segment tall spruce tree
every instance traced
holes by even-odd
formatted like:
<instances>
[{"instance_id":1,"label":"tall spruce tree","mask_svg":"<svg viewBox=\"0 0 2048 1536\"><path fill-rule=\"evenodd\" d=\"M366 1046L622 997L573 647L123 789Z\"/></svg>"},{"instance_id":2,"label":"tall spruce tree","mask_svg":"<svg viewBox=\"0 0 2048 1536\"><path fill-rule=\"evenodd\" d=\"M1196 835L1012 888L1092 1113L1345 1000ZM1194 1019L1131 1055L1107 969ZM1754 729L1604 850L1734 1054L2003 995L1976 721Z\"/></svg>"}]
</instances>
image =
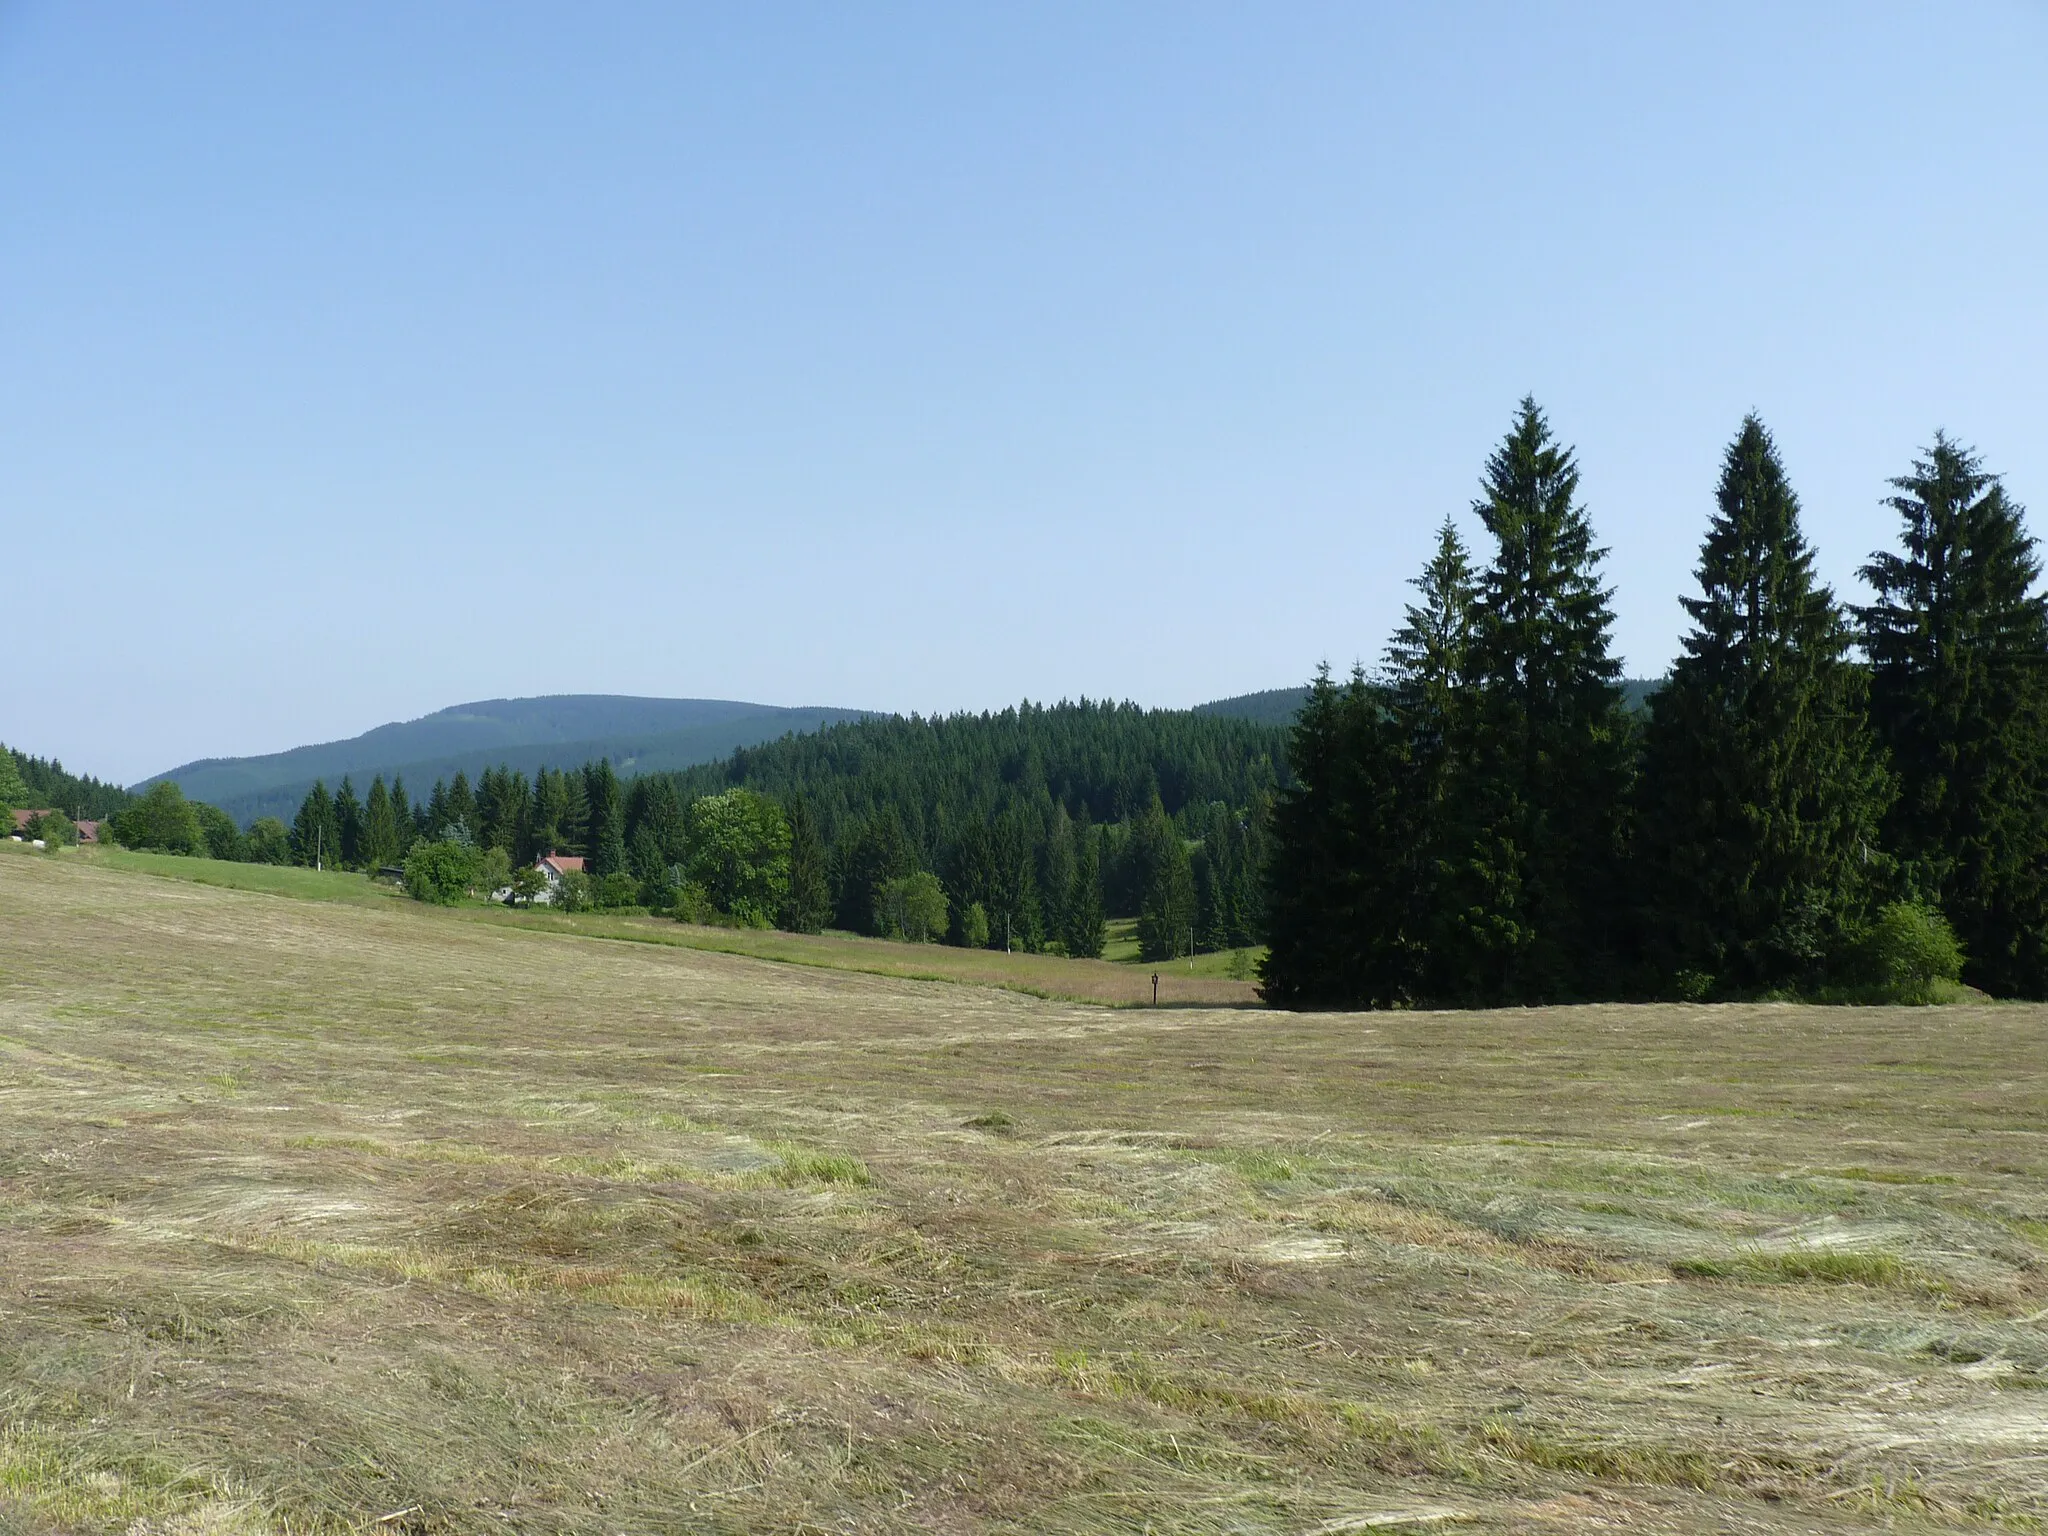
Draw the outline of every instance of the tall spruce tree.
<instances>
[{"instance_id":1,"label":"tall spruce tree","mask_svg":"<svg viewBox=\"0 0 2048 1536\"><path fill-rule=\"evenodd\" d=\"M1798 503L1768 431L1751 414L1726 452L1712 520L1696 567L1701 596L1681 600L1693 624L1667 684L1652 696L1640 789L1639 908L1648 923L1646 954L1655 976L1694 971L1733 994L1818 985L1847 952L1884 887L1879 826L1893 791L1866 714L1866 679L1847 655L1851 637L1831 592L1813 574L1813 556L1799 529Z\"/></svg>"},{"instance_id":2,"label":"tall spruce tree","mask_svg":"<svg viewBox=\"0 0 2048 1536\"><path fill-rule=\"evenodd\" d=\"M588 808L587 852L589 873L598 878L628 871L623 798L620 784L608 759L600 758L586 765L582 775Z\"/></svg>"},{"instance_id":3,"label":"tall spruce tree","mask_svg":"<svg viewBox=\"0 0 2048 1536\"><path fill-rule=\"evenodd\" d=\"M1861 571L1878 599L1860 612L1872 675L1873 714L1902 786L1885 828L1913 886L1940 906L1965 945L1965 979L1995 994L2048 997L2048 653L2048 615L2034 587L2041 570L2020 509L1973 451L1939 434L1887 501L1901 518L1902 552L1879 551Z\"/></svg>"},{"instance_id":4,"label":"tall spruce tree","mask_svg":"<svg viewBox=\"0 0 2048 1536\"><path fill-rule=\"evenodd\" d=\"M293 863L305 867L334 868L339 858L339 837L333 803L323 781L317 780L302 802L291 829L290 840Z\"/></svg>"},{"instance_id":5,"label":"tall spruce tree","mask_svg":"<svg viewBox=\"0 0 2048 1536\"><path fill-rule=\"evenodd\" d=\"M1409 977L1398 926L1385 920L1388 907L1404 899L1401 867L1384 855L1398 834L1404 772L1402 742L1381 694L1368 686L1360 669L1339 689L1324 666L1313 681L1290 738L1289 759L1295 782L1279 796L1270 813L1269 850L1264 863L1264 927L1269 951L1260 965L1264 996L1270 1004L1287 1007L1386 1006L1402 1000Z\"/></svg>"},{"instance_id":6,"label":"tall spruce tree","mask_svg":"<svg viewBox=\"0 0 2048 1536\"><path fill-rule=\"evenodd\" d=\"M439 835L470 843L481 843L480 826L475 795L466 771L458 770L446 790L444 798L444 827Z\"/></svg>"},{"instance_id":7,"label":"tall spruce tree","mask_svg":"<svg viewBox=\"0 0 2048 1536\"><path fill-rule=\"evenodd\" d=\"M1068 954L1077 958L1100 959L1106 944L1106 926L1101 869L1100 840L1084 804L1074 829L1075 853L1072 881L1064 909L1065 926L1061 935Z\"/></svg>"},{"instance_id":8,"label":"tall spruce tree","mask_svg":"<svg viewBox=\"0 0 2048 1536\"><path fill-rule=\"evenodd\" d=\"M1065 946L1065 936L1069 926L1067 908L1073 889L1076 858L1074 823L1063 805L1056 803L1048 822L1047 833L1039 851L1039 866L1036 884L1039 893L1041 920L1047 937Z\"/></svg>"},{"instance_id":9,"label":"tall spruce tree","mask_svg":"<svg viewBox=\"0 0 2048 1536\"><path fill-rule=\"evenodd\" d=\"M1191 952L1197 913L1192 865L1185 840L1156 796L1134 830L1134 844L1142 867L1141 902L1137 926L1140 958L1146 961L1166 960Z\"/></svg>"},{"instance_id":10,"label":"tall spruce tree","mask_svg":"<svg viewBox=\"0 0 2048 1536\"><path fill-rule=\"evenodd\" d=\"M363 807L354 790L350 776L345 773L333 802L338 854L335 860L336 867L351 869L361 868L365 861L364 853L366 834Z\"/></svg>"},{"instance_id":11,"label":"tall spruce tree","mask_svg":"<svg viewBox=\"0 0 2048 1536\"><path fill-rule=\"evenodd\" d=\"M374 776L365 804L364 817L363 859L366 866L372 870L396 864L399 857L397 820L391 795L381 773Z\"/></svg>"},{"instance_id":12,"label":"tall spruce tree","mask_svg":"<svg viewBox=\"0 0 2048 1536\"><path fill-rule=\"evenodd\" d=\"M803 795L792 796L784 807L790 838L787 887L778 919L778 926L789 932L814 934L820 932L831 913L828 858L815 815Z\"/></svg>"},{"instance_id":13,"label":"tall spruce tree","mask_svg":"<svg viewBox=\"0 0 2048 1536\"><path fill-rule=\"evenodd\" d=\"M1476 1001L1531 1002L1601 994L1613 987L1620 946L1617 878L1622 866L1633 743L1609 641L1613 618L1590 523L1578 499L1580 475L1573 451L1555 443L1535 400L1525 397L1505 441L1489 460L1476 510L1496 545L1481 578L1467 670L1474 687L1464 825L1438 907L1436 962Z\"/></svg>"},{"instance_id":14,"label":"tall spruce tree","mask_svg":"<svg viewBox=\"0 0 2048 1536\"><path fill-rule=\"evenodd\" d=\"M417 836L416 814L405 789L403 777L394 776L391 792L391 803L396 835L396 843L392 863L400 862L409 851Z\"/></svg>"},{"instance_id":15,"label":"tall spruce tree","mask_svg":"<svg viewBox=\"0 0 2048 1536\"><path fill-rule=\"evenodd\" d=\"M1455 913L1445 911L1445 891L1453 888L1471 828L1466 824L1463 791L1472 749L1469 680L1477 591L1467 551L1452 519L1445 517L1432 558L1411 582L1418 595L1385 651L1385 669L1395 730L1404 749L1401 798L1387 827L1393 836L1366 856L1387 860L1402 872L1389 900L1367 916L1381 929L1378 939L1390 995L1444 997L1464 991L1463 979L1448 968L1458 953Z\"/></svg>"}]
</instances>

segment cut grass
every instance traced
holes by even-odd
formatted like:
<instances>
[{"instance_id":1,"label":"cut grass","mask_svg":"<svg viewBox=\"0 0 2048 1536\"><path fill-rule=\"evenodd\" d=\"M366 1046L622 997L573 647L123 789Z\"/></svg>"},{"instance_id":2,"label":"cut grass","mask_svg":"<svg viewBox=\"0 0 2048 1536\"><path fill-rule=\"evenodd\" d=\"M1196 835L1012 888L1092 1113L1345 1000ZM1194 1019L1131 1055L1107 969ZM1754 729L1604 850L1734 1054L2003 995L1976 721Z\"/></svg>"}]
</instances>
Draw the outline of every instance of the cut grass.
<instances>
[{"instance_id":1,"label":"cut grass","mask_svg":"<svg viewBox=\"0 0 2048 1536\"><path fill-rule=\"evenodd\" d=\"M172 1533L871 1530L1283 1533L1378 1527L1411 1511L1491 1532L1616 1528L1678 1532L2029 1529L2048 1516L2041 1201L2032 1168L2048 1106L2039 1009L1589 1008L1362 1016L1080 1007L991 990L757 959L381 898L311 900L141 876L142 866L68 857L0 859L0 1530ZM1880 1061L1915 1062L1910 1093L1861 1089Z\"/></svg>"},{"instance_id":2,"label":"cut grass","mask_svg":"<svg viewBox=\"0 0 2048 1536\"><path fill-rule=\"evenodd\" d=\"M1936 1295L1946 1294L1947 1287L1937 1279L1915 1269L1892 1253L1823 1249L1794 1249L1778 1251L1751 1250L1724 1258L1696 1258L1673 1262L1672 1273L1685 1278L1724 1279L1760 1284L1807 1283L1905 1289Z\"/></svg>"},{"instance_id":3,"label":"cut grass","mask_svg":"<svg viewBox=\"0 0 2048 1536\"><path fill-rule=\"evenodd\" d=\"M1150 1006L1154 998L1149 974L1127 966L1055 956L903 943L846 934L799 935L779 931L690 925L635 912L568 914L471 902L438 910L444 919L500 924L533 930L742 955L761 960L917 980L995 987L1045 999L1117 1006ZM407 900L396 887L356 874L235 863L109 848L83 851L65 856L118 869L223 888L358 906L380 906ZM1196 967L1162 965L1158 998L1161 1005L1251 1007L1258 1002L1252 962L1233 963L1227 955L1200 956Z\"/></svg>"}]
</instances>

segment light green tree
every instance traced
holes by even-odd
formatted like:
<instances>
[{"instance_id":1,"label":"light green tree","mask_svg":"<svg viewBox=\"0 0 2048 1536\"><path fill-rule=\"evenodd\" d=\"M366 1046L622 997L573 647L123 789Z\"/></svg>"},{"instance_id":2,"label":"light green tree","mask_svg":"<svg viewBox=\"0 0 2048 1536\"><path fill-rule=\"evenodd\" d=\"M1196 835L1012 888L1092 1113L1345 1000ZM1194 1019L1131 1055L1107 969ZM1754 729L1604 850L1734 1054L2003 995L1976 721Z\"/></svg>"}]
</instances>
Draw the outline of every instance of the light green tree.
<instances>
[{"instance_id":1,"label":"light green tree","mask_svg":"<svg viewBox=\"0 0 2048 1536\"><path fill-rule=\"evenodd\" d=\"M790 839L787 821L777 802L742 787L694 801L689 812L687 882L700 888L719 912L749 926L771 927L787 893Z\"/></svg>"},{"instance_id":2,"label":"light green tree","mask_svg":"<svg viewBox=\"0 0 2048 1536\"><path fill-rule=\"evenodd\" d=\"M928 871L918 871L886 882L877 898L875 927L883 936L915 943L938 942L948 929L949 907L943 887L937 877Z\"/></svg>"},{"instance_id":3,"label":"light green tree","mask_svg":"<svg viewBox=\"0 0 2048 1536\"><path fill-rule=\"evenodd\" d=\"M197 813L176 782L164 779L153 786L137 801L114 817L114 836L125 847L187 855L205 853L203 831Z\"/></svg>"}]
</instances>

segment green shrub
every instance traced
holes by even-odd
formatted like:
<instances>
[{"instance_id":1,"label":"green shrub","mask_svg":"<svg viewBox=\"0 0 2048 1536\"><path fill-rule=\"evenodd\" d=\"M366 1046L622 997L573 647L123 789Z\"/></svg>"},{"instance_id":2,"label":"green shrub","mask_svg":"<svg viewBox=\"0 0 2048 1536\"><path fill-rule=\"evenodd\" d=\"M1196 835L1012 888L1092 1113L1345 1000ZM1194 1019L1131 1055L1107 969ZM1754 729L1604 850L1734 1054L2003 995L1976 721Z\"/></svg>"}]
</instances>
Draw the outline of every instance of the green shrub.
<instances>
[{"instance_id":1,"label":"green shrub","mask_svg":"<svg viewBox=\"0 0 2048 1536\"><path fill-rule=\"evenodd\" d=\"M117 841L128 848L184 855L205 855L207 851L200 819L176 782L163 779L112 819L112 830Z\"/></svg>"},{"instance_id":2,"label":"green shrub","mask_svg":"<svg viewBox=\"0 0 2048 1536\"><path fill-rule=\"evenodd\" d=\"M74 823L60 811L51 810L29 819L23 833L30 841L41 840L52 850L75 845L79 839Z\"/></svg>"},{"instance_id":3,"label":"green shrub","mask_svg":"<svg viewBox=\"0 0 2048 1536\"><path fill-rule=\"evenodd\" d=\"M640 882L629 872L617 871L610 874L595 877L590 881L592 906L607 910L637 905L640 897Z\"/></svg>"},{"instance_id":4,"label":"green shrub","mask_svg":"<svg viewBox=\"0 0 2048 1536\"><path fill-rule=\"evenodd\" d=\"M551 904L555 910L570 913L578 913L591 910L594 904L592 881L583 871L568 871L560 876L554 891Z\"/></svg>"},{"instance_id":5,"label":"green shrub","mask_svg":"<svg viewBox=\"0 0 2048 1536\"><path fill-rule=\"evenodd\" d=\"M963 946L972 949L982 949L988 947L990 927L986 911L982 903L977 901L969 904L960 915L960 941Z\"/></svg>"},{"instance_id":6,"label":"green shrub","mask_svg":"<svg viewBox=\"0 0 2048 1536\"><path fill-rule=\"evenodd\" d=\"M670 914L676 921L699 925L709 925L717 922L719 915L708 893L702 886L692 881L684 883L678 890Z\"/></svg>"},{"instance_id":7,"label":"green shrub","mask_svg":"<svg viewBox=\"0 0 2048 1536\"><path fill-rule=\"evenodd\" d=\"M1705 1002L1711 997L1715 986L1715 978L1709 973L1699 970L1687 969L1678 971L1673 978L1672 988L1678 1000L1693 1003Z\"/></svg>"},{"instance_id":8,"label":"green shrub","mask_svg":"<svg viewBox=\"0 0 2048 1536\"><path fill-rule=\"evenodd\" d=\"M454 905L467 892L477 872L477 850L451 840L418 843L406 858L404 865L404 888L414 899L435 904Z\"/></svg>"},{"instance_id":9,"label":"green shrub","mask_svg":"<svg viewBox=\"0 0 2048 1536\"><path fill-rule=\"evenodd\" d=\"M289 830L281 820L275 817L262 817L253 822L246 833L243 843L244 858L249 862L276 865L288 865L291 861Z\"/></svg>"},{"instance_id":10,"label":"green shrub","mask_svg":"<svg viewBox=\"0 0 2048 1536\"><path fill-rule=\"evenodd\" d=\"M1899 901L1884 906L1862 942L1858 959L1859 981L1890 1001L1913 1003L1935 1002L1953 994L1960 979L1963 962L1962 948L1950 924L1938 910L1919 902Z\"/></svg>"},{"instance_id":11,"label":"green shrub","mask_svg":"<svg viewBox=\"0 0 2048 1536\"><path fill-rule=\"evenodd\" d=\"M500 891L506 890L512 883L511 863L509 854L503 848L491 847L477 851L476 865L471 876L471 885L476 893L488 900Z\"/></svg>"}]
</instances>

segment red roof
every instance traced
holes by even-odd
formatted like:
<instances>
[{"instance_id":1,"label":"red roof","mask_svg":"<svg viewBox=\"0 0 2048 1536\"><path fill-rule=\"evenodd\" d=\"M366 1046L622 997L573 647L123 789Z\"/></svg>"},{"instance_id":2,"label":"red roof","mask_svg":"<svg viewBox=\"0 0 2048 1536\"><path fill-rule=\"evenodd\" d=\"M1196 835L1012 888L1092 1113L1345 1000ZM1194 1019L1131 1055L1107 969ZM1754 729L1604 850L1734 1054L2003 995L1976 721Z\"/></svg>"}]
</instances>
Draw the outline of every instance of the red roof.
<instances>
[{"instance_id":1,"label":"red roof","mask_svg":"<svg viewBox=\"0 0 2048 1536\"><path fill-rule=\"evenodd\" d=\"M584 871L586 859L582 856L563 855L552 852L537 861L537 867L548 867L558 874Z\"/></svg>"},{"instance_id":2,"label":"red roof","mask_svg":"<svg viewBox=\"0 0 2048 1536\"><path fill-rule=\"evenodd\" d=\"M24 829L29 821L39 816L53 814L53 810L45 809L15 809L12 813L14 825L17 831Z\"/></svg>"}]
</instances>

